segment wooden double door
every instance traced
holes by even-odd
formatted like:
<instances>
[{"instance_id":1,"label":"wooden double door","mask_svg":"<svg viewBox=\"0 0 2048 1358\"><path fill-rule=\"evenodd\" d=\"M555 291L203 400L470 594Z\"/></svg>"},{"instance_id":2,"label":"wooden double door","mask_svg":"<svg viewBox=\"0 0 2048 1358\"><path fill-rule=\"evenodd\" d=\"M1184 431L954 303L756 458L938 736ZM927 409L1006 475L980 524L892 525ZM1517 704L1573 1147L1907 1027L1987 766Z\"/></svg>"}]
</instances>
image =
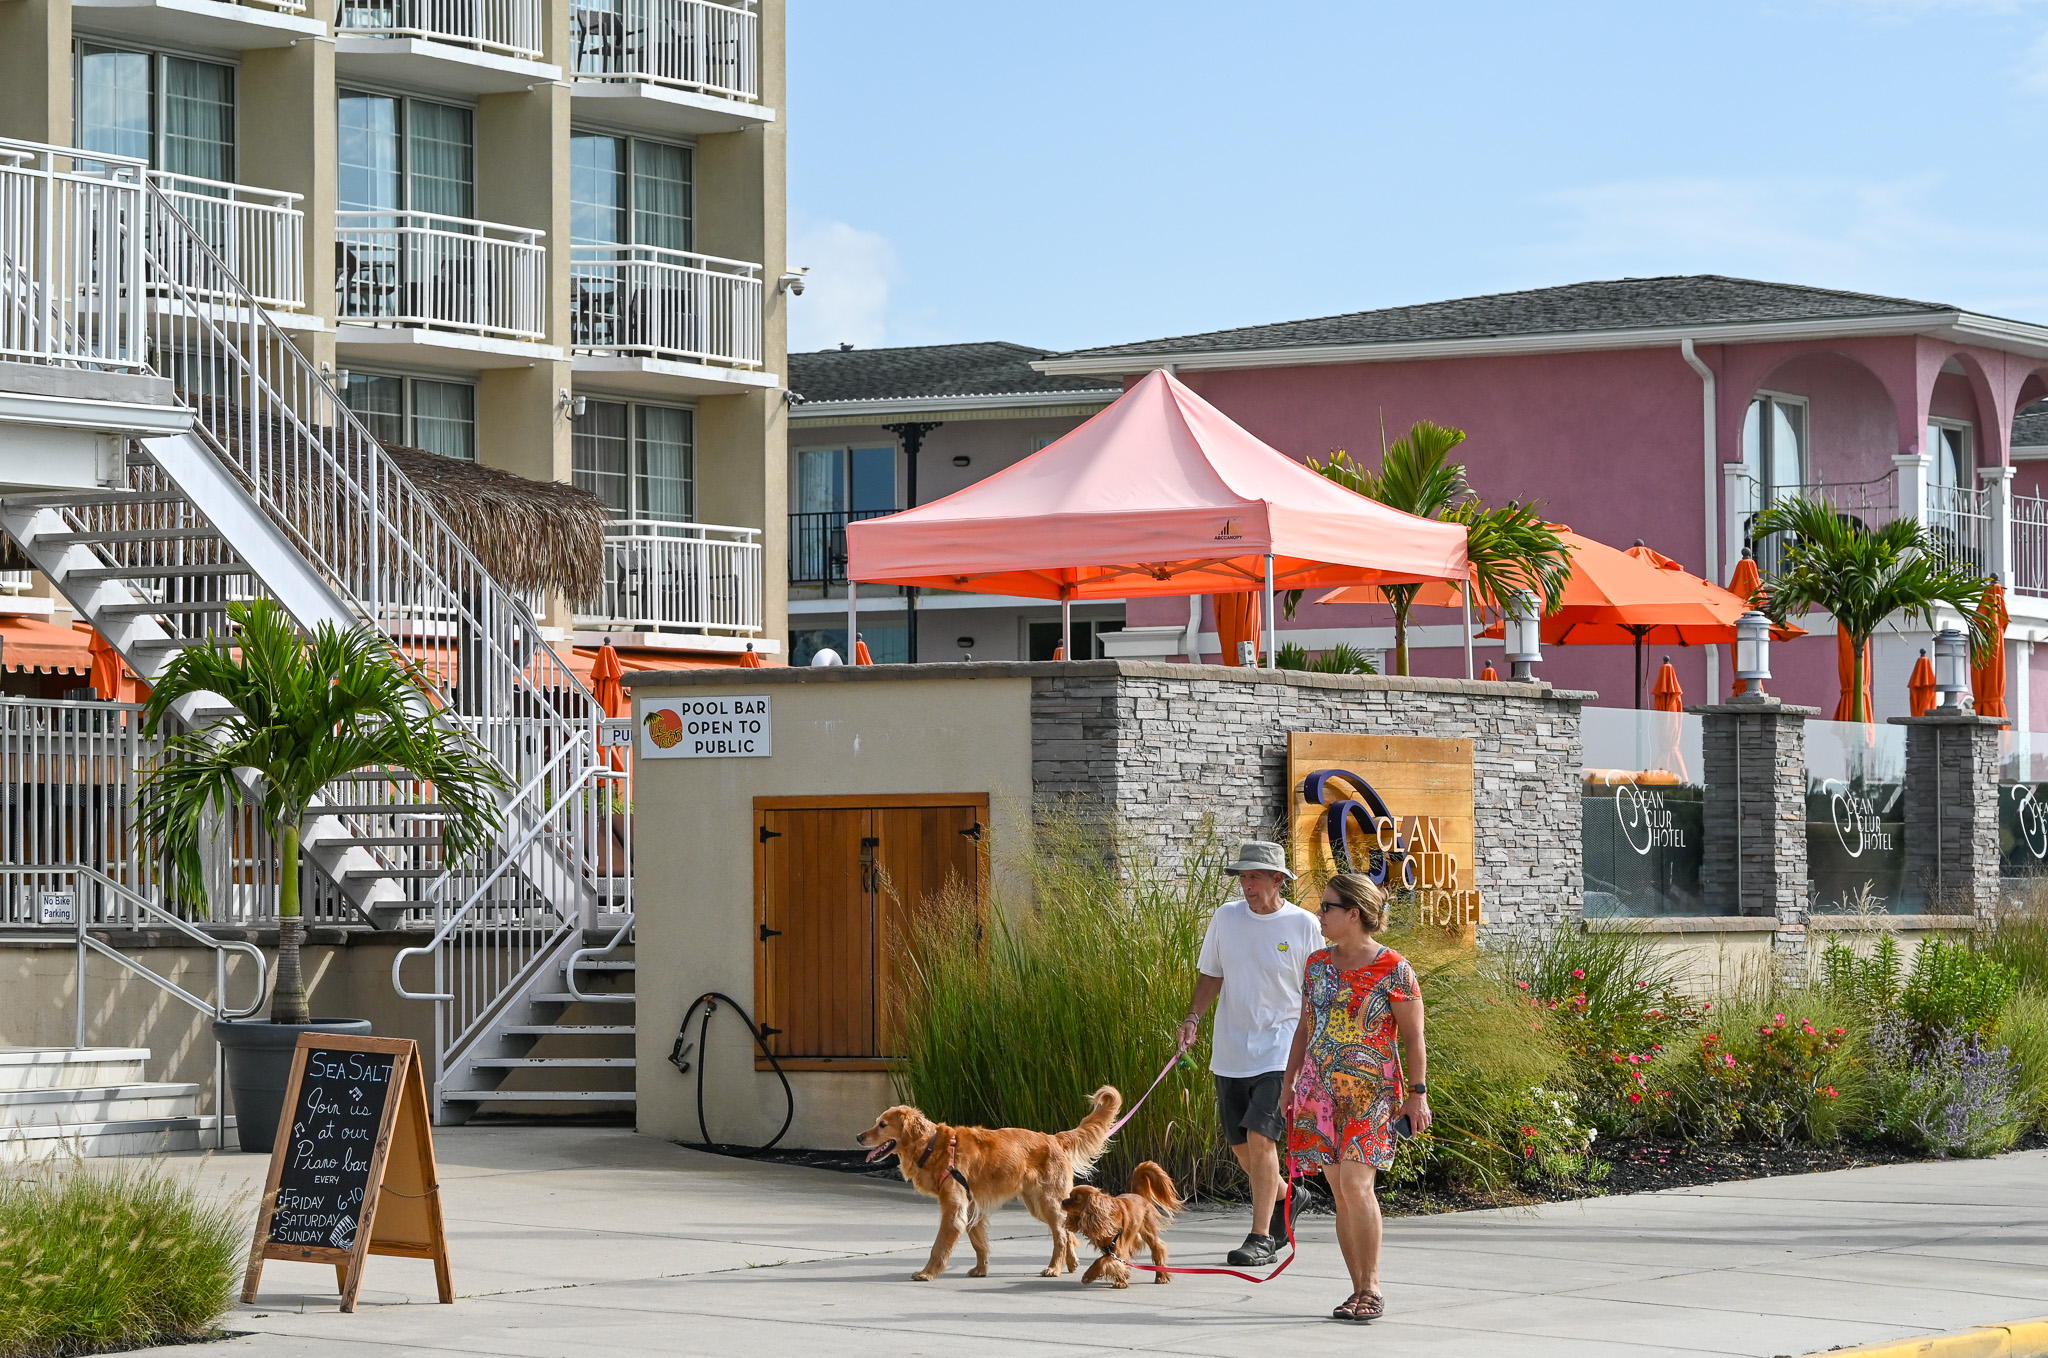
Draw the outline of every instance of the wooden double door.
<instances>
[{"instance_id":1,"label":"wooden double door","mask_svg":"<svg viewBox=\"0 0 2048 1358\"><path fill-rule=\"evenodd\" d=\"M979 911L985 894L987 794L937 794L880 797L756 799L756 1014L769 1048L784 1065L846 1067L889 1059L888 1021L896 980L893 952L917 914L950 889L951 898Z\"/></svg>"}]
</instances>

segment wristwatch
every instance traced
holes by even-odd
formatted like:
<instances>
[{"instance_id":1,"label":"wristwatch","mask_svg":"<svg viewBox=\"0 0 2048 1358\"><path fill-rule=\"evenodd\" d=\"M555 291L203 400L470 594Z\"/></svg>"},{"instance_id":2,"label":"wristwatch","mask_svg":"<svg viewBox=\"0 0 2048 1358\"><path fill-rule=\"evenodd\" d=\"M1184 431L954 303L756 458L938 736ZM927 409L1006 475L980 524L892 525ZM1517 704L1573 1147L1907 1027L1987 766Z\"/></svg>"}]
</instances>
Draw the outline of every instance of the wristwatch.
<instances>
[{"instance_id":1,"label":"wristwatch","mask_svg":"<svg viewBox=\"0 0 2048 1358\"><path fill-rule=\"evenodd\" d=\"M1413 1094L1427 1094L1428 1091L1426 1083L1415 1083L1407 1086L1408 1093Z\"/></svg>"}]
</instances>

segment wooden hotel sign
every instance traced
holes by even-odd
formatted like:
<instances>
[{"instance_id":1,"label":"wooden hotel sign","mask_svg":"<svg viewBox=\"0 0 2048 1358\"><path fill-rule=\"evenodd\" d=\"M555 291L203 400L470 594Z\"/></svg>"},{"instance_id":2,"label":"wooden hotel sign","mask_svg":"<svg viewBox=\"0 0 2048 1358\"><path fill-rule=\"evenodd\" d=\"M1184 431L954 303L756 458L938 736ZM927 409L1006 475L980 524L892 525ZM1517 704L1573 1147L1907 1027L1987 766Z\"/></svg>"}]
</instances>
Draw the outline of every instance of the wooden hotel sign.
<instances>
[{"instance_id":1,"label":"wooden hotel sign","mask_svg":"<svg viewBox=\"0 0 2048 1358\"><path fill-rule=\"evenodd\" d=\"M1294 862L1313 883L1344 870L1365 872L1390 886L1411 888L1417 919L1475 942L1482 903L1473 875L1476 839L1471 742L1466 739L1326 733L1291 733L1288 746L1289 820Z\"/></svg>"}]
</instances>

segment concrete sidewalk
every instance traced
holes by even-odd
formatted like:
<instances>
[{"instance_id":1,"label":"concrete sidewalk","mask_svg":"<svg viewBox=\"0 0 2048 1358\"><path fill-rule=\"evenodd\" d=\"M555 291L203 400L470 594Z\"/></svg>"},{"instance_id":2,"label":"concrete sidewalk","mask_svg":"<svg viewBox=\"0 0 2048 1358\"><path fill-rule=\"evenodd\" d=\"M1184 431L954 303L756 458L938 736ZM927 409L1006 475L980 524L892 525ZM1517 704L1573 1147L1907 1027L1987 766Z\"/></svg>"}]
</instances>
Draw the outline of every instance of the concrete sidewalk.
<instances>
[{"instance_id":1,"label":"concrete sidewalk","mask_svg":"<svg viewBox=\"0 0 2048 1358\"><path fill-rule=\"evenodd\" d=\"M2048 1314L2048 1151L1981 1161L1884 1167L1565 1204L1390 1221L1385 1276L1389 1316L1368 1328L1326 1318L1348 1291L1328 1216L1305 1219L1300 1262L1268 1286L1200 1276L1119 1291L1036 1277L1050 1250L1045 1230L1014 1207L997 1216L992 1276L972 1280L964 1241L951 1271L932 1284L908 1281L930 1248L937 1207L902 1184L710 1157L619 1130L450 1128L437 1135L459 1303L435 1306L429 1264L372 1257L358 1314L338 1314L331 1268L269 1262L259 1304L235 1310L224 1325L256 1333L207 1350L331 1358L433 1354L537 1357L640 1354L1018 1355L1336 1353L1368 1346L1417 1355L1789 1355ZM1212 1264L1244 1234L1242 1214L1193 1210L1169 1232L1175 1263ZM254 1204L265 1156L164 1156L175 1172Z\"/></svg>"}]
</instances>

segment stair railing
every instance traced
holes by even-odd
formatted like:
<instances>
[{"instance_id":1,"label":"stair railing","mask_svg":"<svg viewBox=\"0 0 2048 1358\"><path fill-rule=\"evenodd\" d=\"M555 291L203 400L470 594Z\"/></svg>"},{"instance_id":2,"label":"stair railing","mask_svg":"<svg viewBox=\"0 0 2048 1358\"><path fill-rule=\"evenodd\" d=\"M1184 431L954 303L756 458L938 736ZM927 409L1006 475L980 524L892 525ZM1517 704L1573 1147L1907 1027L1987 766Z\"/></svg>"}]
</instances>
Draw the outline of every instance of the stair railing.
<instances>
[{"instance_id":1,"label":"stair railing","mask_svg":"<svg viewBox=\"0 0 2048 1358\"><path fill-rule=\"evenodd\" d=\"M81 863L57 867L0 867L0 879L17 885L24 880L39 894L57 879L70 878L74 887L70 900L75 952L75 1017L74 1050L87 1047L88 953L98 954L217 1022L247 1018L258 1012L269 995L268 963L258 946L244 941L215 939L172 912L163 909L98 869ZM122 918L123 907L131 927L167 927L214 954L215 999L209 1002L89 933L93 921ZM242 1009L228 1003L227 954L231 951L250 957L255 968L254 999ZM221 1050L215 1042L212 1102L217 1146L226 1145ZM79 885L90 886L103 899L91 904L79 899Z\"/></svg>"}]
</instances>

